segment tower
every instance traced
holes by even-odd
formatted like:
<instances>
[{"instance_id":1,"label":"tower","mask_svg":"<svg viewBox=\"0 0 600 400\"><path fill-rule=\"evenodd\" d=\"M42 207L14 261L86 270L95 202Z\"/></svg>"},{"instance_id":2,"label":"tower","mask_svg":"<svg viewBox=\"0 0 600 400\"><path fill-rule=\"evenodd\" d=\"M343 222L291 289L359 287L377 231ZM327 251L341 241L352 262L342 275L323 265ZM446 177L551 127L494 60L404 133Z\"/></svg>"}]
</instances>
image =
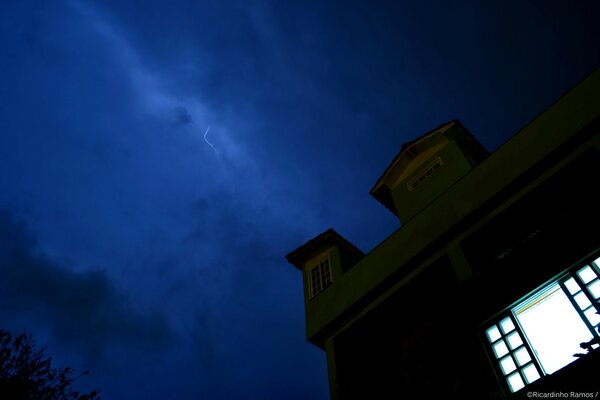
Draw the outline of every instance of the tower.
<instances>
[{"instance_id":1,"label":"tower","mask_svg":"<svg viewBox=\"0 0 600 400\"><path fill-rule=\"evenodd\" d=\"M416 214L480 163L488 157L489 153L465 127L457 119L440 126L408 143L403 144L400 152L390 164L369 193L399 218L401 223L406 223Z\"/></svg>"}]
</instances>

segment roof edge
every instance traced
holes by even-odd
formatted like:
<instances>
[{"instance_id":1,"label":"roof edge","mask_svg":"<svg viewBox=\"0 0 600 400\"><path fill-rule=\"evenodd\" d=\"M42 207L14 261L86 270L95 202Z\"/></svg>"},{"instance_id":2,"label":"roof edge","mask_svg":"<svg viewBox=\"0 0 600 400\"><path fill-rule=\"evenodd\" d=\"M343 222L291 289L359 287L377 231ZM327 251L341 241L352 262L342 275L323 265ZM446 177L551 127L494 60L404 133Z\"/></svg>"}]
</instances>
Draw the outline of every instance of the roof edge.
<instances>
[{"instance_id":1,"label":"roof edge","mask_svg":"<svg viewBox=\"0 0 600 400\"><path fill-rule=\"evenodd\" d=\"M322 244L336 244L362 258L366 255L357 247L338 233L332 228L328 229L287 254L286 257L287 261L301 271L308 255L313 249Z\"/></svg>"},{"instance_id":2,"label":"roof edge","mask_svg":"<svg viewBox=\"0 0 600 400\"><path fill-rule=\"evenodd\" d=\"M459 119L454 119L447 122L441 124L435 128L430 130L416 138L408 142L402 144L400 152L396 155L388 165L382 174L378 179L375 184L372 188L369 193L379 201L383 203L380 199L375 196L375 192L379 189L383 180L385 179L400 157L414 144L439 130L445 126L453 124L457 124L464 129L472 136L468 130L464 126Z\"/></svg>"}]
</instances>

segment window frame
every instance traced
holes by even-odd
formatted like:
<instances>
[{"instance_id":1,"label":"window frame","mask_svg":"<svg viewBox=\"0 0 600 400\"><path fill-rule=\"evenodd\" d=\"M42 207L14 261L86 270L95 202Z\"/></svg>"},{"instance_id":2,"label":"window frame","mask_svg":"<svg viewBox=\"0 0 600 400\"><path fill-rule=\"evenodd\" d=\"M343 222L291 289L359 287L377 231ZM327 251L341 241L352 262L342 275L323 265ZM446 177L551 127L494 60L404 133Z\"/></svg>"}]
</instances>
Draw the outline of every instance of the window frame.
<instances>
[{"instance_id":1,"label":"window frame","mask_svg":"<svg viewBox=\"0 0 600 400\"><path fill-rule=\"evenodd\" d=\"M490 362L501 385L507 393L515 393L522 390L535 381L552 375L545 372L544 368L527 337L527 333L523 328L516 317L515 310L522 304L539 295L552 286L557 284L569 300L574 309L591 334L594 339L600 338L600 317L596 324L592 324L585 312L593 308L600 314L600 296L595 299L589 287L600 282L600 258L597 253L595 256L565 271L555 278L541 286L531 293L525 296L511 306L481 325L480 335ZM540 377L529 382L522 370L533 363ZM531 359L520 366L514 355L523 345ZM506 338L515 331L519 334L522 344L511 349ZM508 378L514 375L515 371L519 373L523 386L515 390L511 388ZM499 362L505 359L510 356L516 368L505 374ZM596 275L585 284L579 273L589 267ZM497 357L494 349L502 340L509 352ZM508 318L513 323L514 329L504 333L499 325ZM574 298L582 292L590 304L582 308ZM501 337L493 341L487 332L495 326ZM565 283L572 278L579 289L572 293ZM555 372L560 371L565 365Z\"/></svg>"},{"instance_id":2,"label":"window frame","mask_svg":"<svg viewBox=\"0 0 600 400\"><path fill-rule=\"evenodd\" d=\"M409 192L413 191L423 182L432 175L444 165L442 158L438 156L438 157L433 160L427 167L421 170L418 175L413 178L407 182L407 188Z\"/></svg>"},{"instance_id":3,"label":"window frame","mask_svg":"<svg viewBox=\"0 0 600 400\"><path fill-rule=\"evenodd\" d=\"M333 277L329 253L327 255L320 257L318 262L309 269L307 278L309 283L309 299L313 299L327 288L333 284Z\"/></svg>"}]
</instances>

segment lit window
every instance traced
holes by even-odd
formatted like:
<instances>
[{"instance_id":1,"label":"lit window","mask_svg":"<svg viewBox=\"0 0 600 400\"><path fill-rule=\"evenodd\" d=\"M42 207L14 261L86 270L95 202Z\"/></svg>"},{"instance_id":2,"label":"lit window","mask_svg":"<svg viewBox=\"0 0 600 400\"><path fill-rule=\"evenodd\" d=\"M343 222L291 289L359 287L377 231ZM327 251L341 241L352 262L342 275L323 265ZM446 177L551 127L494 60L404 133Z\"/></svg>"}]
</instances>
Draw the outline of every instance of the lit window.
<instances>
[{"instance_id":1,"label":"lit window","mask_svg":"<svg viewBox=\"0 0 600 400\"><path fill-rule=\"evenodd\" d=\"M530 344L536 353L539 361L545 373L550 374L576 360L575 354L581 351L579 344L592 339L592 335L565 292L561 288L559 284L555 283L543 291L541 295L537 296L522 303L513 312L525 333Z\"/></svg>"},{"instance_id":2,"label":"lit window","mask_svg":"<svg viewBox=\"0 0 600 400\"><path fill-rule=\"evenodd\" d=\"M497 361L500 371L512 393L528 384L539 378L540 374L537 369L536 365L533 361L530 349L524 343L522 337L522 333L513 319L513 316L509 315L504 317L497 323L490 326L486 329L486 336L493 350L494 357Z\"/></svg>"},{"instance_id":3,"label":"lit window","mask_svg":"<svg viewBox=\"0 0 600 400\"><path fill-rule=\"evenodd\" d=\"M515 392L543 376L551 374L578 359L586 351L581 348L580 344L600 337L598 330L600 326L600 280L599 259L590 264L568 272L564 276L541 289L501 315L495 322L486 326L484 330L491 356L495 359L498 370L510 391Z\"/></svg>"},{"instance_id":4,"label":"lit window","mask_svg":"<svg viewBox=\"0 0 600 400\"><path fill-rule=\"evenodd\" d=\"M311 298L322 292L326 288L332 284L332 277L330 263L328 257L325 257L319 261L319 263L310 270L310 290Z\"/></svg>"}]
</instances>

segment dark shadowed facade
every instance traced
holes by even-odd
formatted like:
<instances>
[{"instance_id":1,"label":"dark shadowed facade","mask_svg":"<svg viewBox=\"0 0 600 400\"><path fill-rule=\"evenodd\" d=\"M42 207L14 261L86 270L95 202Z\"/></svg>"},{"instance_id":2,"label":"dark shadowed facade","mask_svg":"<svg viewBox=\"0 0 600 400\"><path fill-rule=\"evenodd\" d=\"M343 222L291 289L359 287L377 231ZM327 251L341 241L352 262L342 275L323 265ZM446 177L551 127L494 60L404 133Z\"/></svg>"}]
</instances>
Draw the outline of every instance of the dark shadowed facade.
<instances>
[{"instance_id":1,"label":"dark shadowed facade","mask_svg":"<svg viewBox=\"0 0 600 400\"><path fill-rule=\"evenodd\" d=\"M597 392L600 351L596 351L600 321L600 222L596 191L600 170L600 71L596 71L491 154L455 119L406 144L371 190L371 195L397 216L402 226L366 255L331 228L287 255L288 261L303 272L307 336L309 341L327 352L331 399L499 398L523 396L532 392Z\"/></svg>"}]
</instances>

